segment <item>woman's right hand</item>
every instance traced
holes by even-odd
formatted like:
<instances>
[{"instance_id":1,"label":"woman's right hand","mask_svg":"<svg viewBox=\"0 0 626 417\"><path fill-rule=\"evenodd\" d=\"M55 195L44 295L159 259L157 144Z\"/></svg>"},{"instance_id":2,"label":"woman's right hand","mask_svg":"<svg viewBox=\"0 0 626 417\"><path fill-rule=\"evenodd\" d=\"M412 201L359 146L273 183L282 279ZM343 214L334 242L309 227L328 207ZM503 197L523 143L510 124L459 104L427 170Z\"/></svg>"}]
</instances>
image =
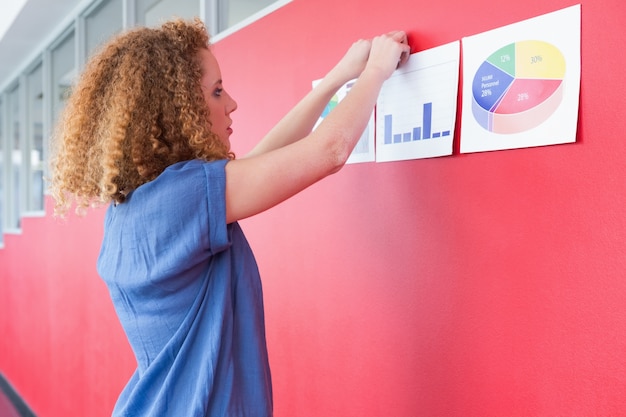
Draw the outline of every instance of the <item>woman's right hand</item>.
<instances>
[{"instance_id":1,"label":"woman's right hand","mask_svg":"<svg viewBox=\"0 0 626 417\"><path fill-rule=\"evenodd\" d=\"M410 53L410 46L408 45L406 33L402 31L393 31L383 35L379 36L371 40L361 39L353 43L346 53L333 69L333 72L342 84L358 77L368 65L385 69L391 65L392 69L391 72L406 61ZM392 74L387 71L384 71L387 78Z\"/></svg>"},{"instance_id":2,"label":"woman's right hand","mask_svg":"<svg viewBox=\"0 0 626 417\"><path fill-rule=\"evenodd\" d=\"M369 57L365 69L366 70L370 69L380 71L385 79L389 78L394 71L401 65L405 63L410 54L410 49L405 32L401 31L394 31L387 34L375 37L372 41Z\"/></svg>"}]
</instances>

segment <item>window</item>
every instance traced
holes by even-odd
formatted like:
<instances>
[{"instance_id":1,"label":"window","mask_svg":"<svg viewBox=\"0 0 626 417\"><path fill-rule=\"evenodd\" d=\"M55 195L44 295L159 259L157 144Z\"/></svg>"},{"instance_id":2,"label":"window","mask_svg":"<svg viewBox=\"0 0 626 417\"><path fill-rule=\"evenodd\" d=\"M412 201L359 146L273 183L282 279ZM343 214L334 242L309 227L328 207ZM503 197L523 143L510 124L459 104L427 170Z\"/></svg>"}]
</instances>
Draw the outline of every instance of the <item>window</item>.
<instances>
[{"instance_id":1,"label":"window","mask_svg":"<svg viewBox=\"0 0 626 417\"><path fill-rule=\"evenodd\" d=\"M76 71L75 55L74 50L75 38L74 31L71 31L51 50L51 66L52 74L51 99L53 122L55 122L63 108Z\"/></svg>"},{"instance_id":2,"label":"window","mask_svg":"<svg viewBox=\"0 0 626 417\"><path fill-rule=\"evenodd\" d=\"M21 109L20 102L21 88L19 84L7 94L8 117L8 146L6 151L10 153L9 160L8 175L6 179L8 202L6 206L7 212L7 229L19 229L20 225L20 210L22 205L20 189L21 186L22 168L21 127Z\"/></svg>"},{"instance_id":3,"label":"window","mask_svg":"<svg viewBox=\"0 0 626 417\"><path fill-rule=\"evenodd\" d=\"M138 24L149 26L153 26L158 25L165 20L175 17L190 19L196 16L200 16L200 1L196 0L137 0L137 15Z\"/></svg>"},{"instance_id":4,"label":"window","mask_svg":"<svg viewBox=\"0 0 626 417\"><path fill-rule=\"evenodd\" d=\"M85 16L85 39L87 57L100 45L113 35L123 29L123 0L110 0L100 2L96 7Z\"/></svg>"},{"instance_id":5,"label":"window","mask_svg":"<svg viewBox=\"0 0 626 417\"><path fill-rule=\"evenodd\" d=\"M291 1L290 0L162 0L136 0L136 7L137 25L155 26L170 18L177 17L188 19L197 16L203 18L212 36L221 33L233 31L245 24L250 19L259 18L266 13Z\"/></svg>"},{"instance_id":6,"label":"window","mask_svg":"<svg viewBox=\"0 0 626 417\"><path fill-rule=\"evenodd\" d=\"M5 196L5 187L4 183L5 177L5 173L4 173L6 164L5 161L6 157L6 153L4 151L6 147L5 142L5 134L4 130L5 126L4 119L5 118L4 111L4 103L3 98L0 94L0 248L3 244L3 232L5 221L5 210L4 206Z\"/></svg>"},{"instance_id":7,"label":"window","mask_svg":"<svg viewBox=\"0 0 626 417\"><path fill-rule=\"evenodd\" d=\"M26 194L26 204L25 211L44 211L44 185L43 181L44 167L43 121L43 76L42 63L40 62L26 77L26 87L27 91L26 100L27 110L26 114L27 118L26 132L26 146L24 150L24 155L30 155L23 160L27 174L27 178L24 183Z\"/></svg>"},{"instance_id":8,"label":"window","mask_svg":"<svg viewBox=\"0 0 626 417\"><path fill-rule=\"evenodd\" d=\"M218 29L221 31L230 28L276 2L275 0L222 0L220 6L220 15L224 16L223 26Z\"/></svg>"}]
</instances>

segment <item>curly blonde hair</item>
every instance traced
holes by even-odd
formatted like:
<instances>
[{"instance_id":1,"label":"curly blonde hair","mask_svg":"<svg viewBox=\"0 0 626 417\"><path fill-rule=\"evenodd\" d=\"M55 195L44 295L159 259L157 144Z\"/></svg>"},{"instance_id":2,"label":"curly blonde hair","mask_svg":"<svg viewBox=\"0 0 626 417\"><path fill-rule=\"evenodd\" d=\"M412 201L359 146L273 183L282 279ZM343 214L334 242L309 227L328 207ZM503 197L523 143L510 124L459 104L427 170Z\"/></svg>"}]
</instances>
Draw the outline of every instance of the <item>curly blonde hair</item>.
<instances>
[{"instance_id":1,"label":"curly blonde hair","mask_svg":"<svg viewBox=\"0 0 626 417\"><path fill-rule=\"evenodd\" d=\"M200 85L201 71L199 49L209 47L209 36L203 23L198 19L189 21L179 20L169 21L158 28L139 27L128 31L113 38L89 61L73 89L53 136L51 164L50 191L55 201L55 214L63 216L75 202L78 214L84 213L88 207L124 202L129 192L154 179L167 167L177 162L194 159L213 160L235 157L211 130L208 111Z\"/></svg>"}]
</instances>

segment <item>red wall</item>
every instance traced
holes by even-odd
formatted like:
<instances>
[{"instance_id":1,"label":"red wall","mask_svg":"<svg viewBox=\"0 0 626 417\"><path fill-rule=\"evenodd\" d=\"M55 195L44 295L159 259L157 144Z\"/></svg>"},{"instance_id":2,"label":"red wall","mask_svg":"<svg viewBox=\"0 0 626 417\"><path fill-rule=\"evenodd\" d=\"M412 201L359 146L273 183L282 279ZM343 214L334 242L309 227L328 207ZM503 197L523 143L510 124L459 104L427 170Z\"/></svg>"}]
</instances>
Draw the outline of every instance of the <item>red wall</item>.
<instances>
[{"instance_id":1,"label":"red wall","mask_svg":"<svg viewBox=\"0 0 626 417\"><path fill-rule=\"evenodd\" d=\"M555 416L626 416L626 153L624 105L626 98L622 68L626 67L626 7L621 0L586 0L582 2L582 71L580 116L577 143L536 148L460 155L456 139L454 156L392 163L351 165L280 206L242 223L257 256L264 282L268 339L275 386L276 417ZM5 237L5 247L0 253L0 369L40 416L106 416L133 368L133 359L103 285L94 271L104 215L101 209L80 220L25 219L23 235ZM227 89L238 102L232 141L238 154L244 154L310 87L311 81L322 76L355 39L399 28L407 30L415 52L575 4L561 0L530 0L503 5L485 0L421 2L402 0L363 3L355 0L295 0L287 6L214 45Z\"/></svg>"}]
</instances>

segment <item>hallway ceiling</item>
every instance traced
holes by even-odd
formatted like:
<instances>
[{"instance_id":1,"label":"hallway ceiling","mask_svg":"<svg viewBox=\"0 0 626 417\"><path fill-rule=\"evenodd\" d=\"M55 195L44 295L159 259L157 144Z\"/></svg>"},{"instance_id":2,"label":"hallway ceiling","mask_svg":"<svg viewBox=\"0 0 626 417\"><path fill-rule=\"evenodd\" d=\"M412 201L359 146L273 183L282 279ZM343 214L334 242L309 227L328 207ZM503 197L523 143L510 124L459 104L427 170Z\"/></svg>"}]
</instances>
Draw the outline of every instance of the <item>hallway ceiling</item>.
<instances>
[{"instance_id":1,"label":"hallway ceiling","mask_svg":"<svg viewBox=\"0 0 626 417\"><path fill-rule=\"evenodd\" d=\"M28 64L28 60L35 58L33 54L47 42L51 41L50 37L62 22L68 19L76 13L71 13L85 0L27 0L20 12L10 24L4 35L0 40L0 89L9 81L9 77L14 77L21 68ZM1 33L4 28L0 28Z\"/></svg>"}]
</instances>

